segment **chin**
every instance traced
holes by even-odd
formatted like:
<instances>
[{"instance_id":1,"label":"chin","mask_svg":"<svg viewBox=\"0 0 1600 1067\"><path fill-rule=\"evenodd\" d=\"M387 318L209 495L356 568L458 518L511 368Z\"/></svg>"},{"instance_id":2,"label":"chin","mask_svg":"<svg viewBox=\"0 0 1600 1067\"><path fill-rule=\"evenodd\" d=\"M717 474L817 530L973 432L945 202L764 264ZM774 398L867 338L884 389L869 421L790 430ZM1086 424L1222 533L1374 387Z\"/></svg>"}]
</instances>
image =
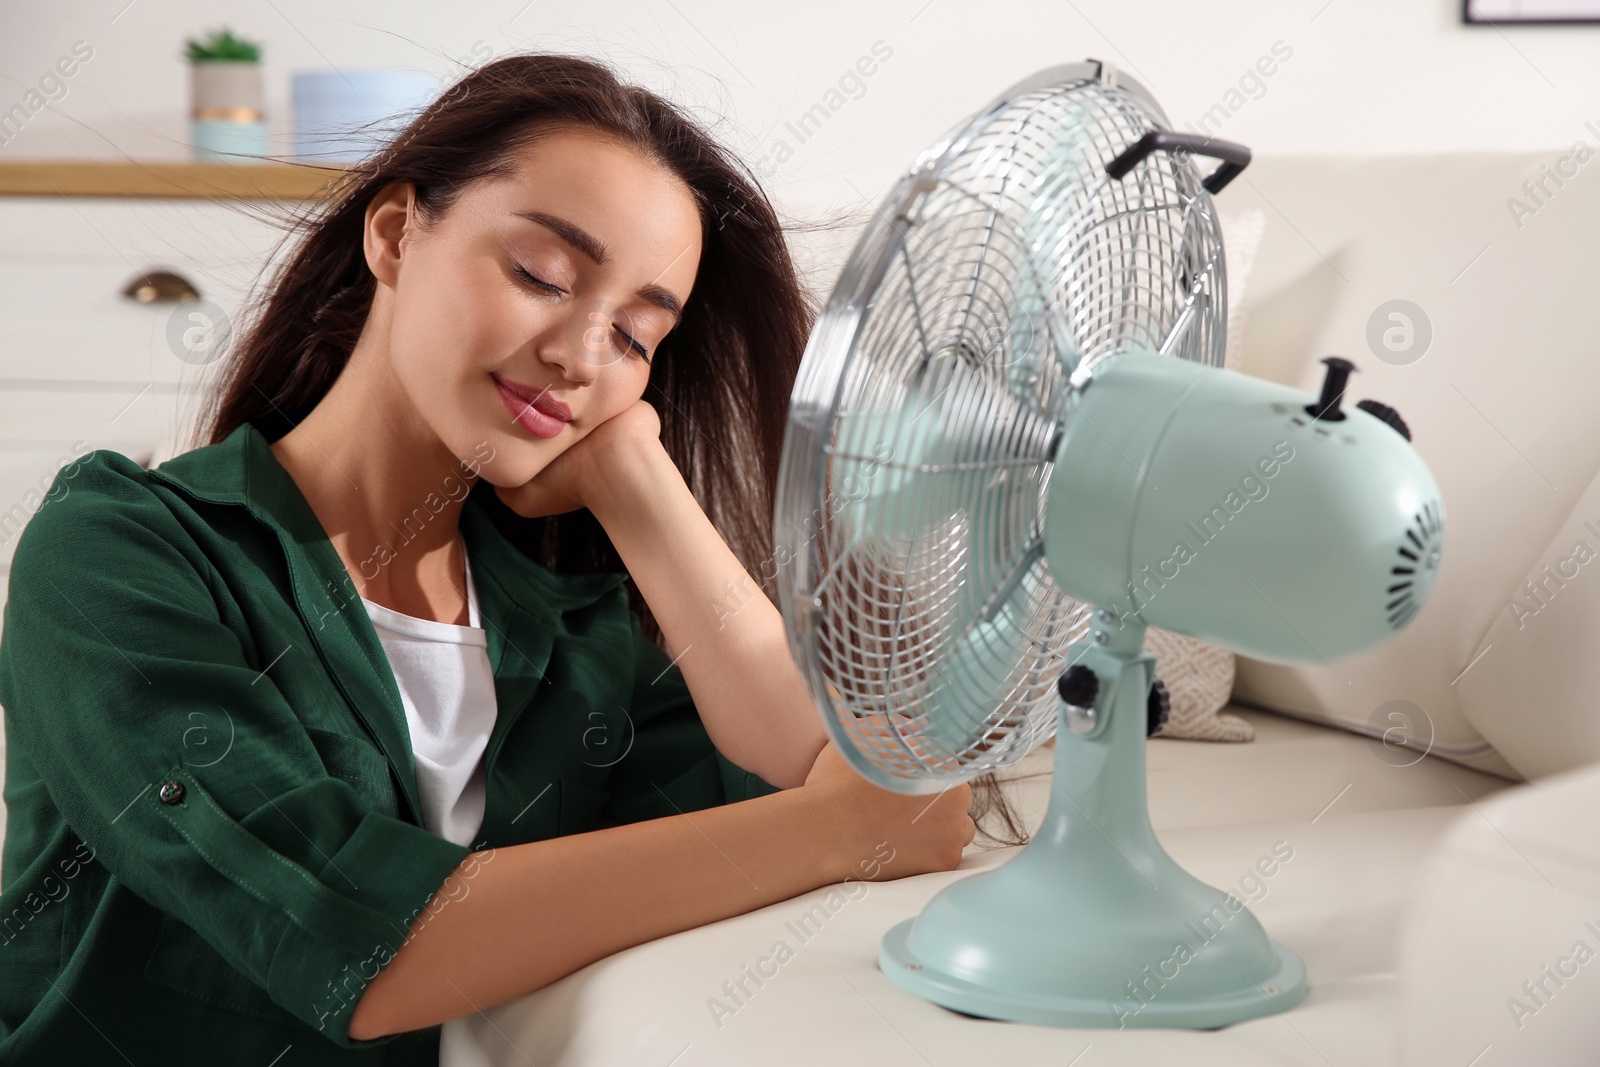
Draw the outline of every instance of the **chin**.
<instances>
[{"instance_id":1,"label":"chin","mask_svg":"<svg viewBox=\"0 0 1600 1067\"><path fill-rule=\"evenodd\" d=\"M470 447L463 460L464 465L477 455L483 456L477 471L479 479L500 488L516 488L529 482L560 453L540 446L543 442L527 440L512 434L503 434L475 452Z\"/></svg>"}]
</instances>

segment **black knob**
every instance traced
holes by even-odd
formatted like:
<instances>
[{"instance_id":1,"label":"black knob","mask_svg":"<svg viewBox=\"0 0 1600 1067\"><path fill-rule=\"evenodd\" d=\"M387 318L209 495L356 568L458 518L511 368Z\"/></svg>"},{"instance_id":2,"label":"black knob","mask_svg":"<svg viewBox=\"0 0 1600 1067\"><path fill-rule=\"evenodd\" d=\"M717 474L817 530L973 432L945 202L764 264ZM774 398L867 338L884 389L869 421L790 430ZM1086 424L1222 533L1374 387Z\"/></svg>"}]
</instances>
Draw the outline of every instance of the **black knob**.
<instances>
[{"instance_id":1,"label":"black knob","mask_svg":"<svg viewBox=\"0 0 1600 1067\"><path fill-rule=\"evenodd\" d=\"M1314 419L1331 422L1341 421L1346 417L1339 407L1349 374L1356 369L1354 363L1342 357L1330 356L1321 361L1328 367L1318 401L1304 409Z\"/></svg>"},{"instance_id":2,"label":"black knob","mask_svg":"<svg viewBox=\"0 0 1600 1067\"><path fill-rule=\"evenodd\" d=\"M1150 690L1147 703L1148 712L1147 737L1155 734L1168 720L1170 712L1170 694L1164 682L1156 677Z\"/></svg>"},{"instance_id":3,"label":"black knob","mask_svg":"<svg viewBox=\"0 0 1600 1067\"><path fill-rule=\"evenodd\" d=\"M1409 441L1412 439L1409 429L1399 414L1394 408L1375 400L1365 399L1358 402L1355 406L1373 415L1394 429Z\"/></svg>"},{"instance_id":4,"label":"black knob","mask_svg":"<svg viewBox=\"0 0 1600 1067\"><path fill-rule=\"evenodd\" d=\"M1058 692L1065 703L1077 707L1087 707L1092 706L1098 694L1099 678L1091 668L1081 664L1075 664L1067 669L1058 680Z\"/></svg>"}]
</instances>

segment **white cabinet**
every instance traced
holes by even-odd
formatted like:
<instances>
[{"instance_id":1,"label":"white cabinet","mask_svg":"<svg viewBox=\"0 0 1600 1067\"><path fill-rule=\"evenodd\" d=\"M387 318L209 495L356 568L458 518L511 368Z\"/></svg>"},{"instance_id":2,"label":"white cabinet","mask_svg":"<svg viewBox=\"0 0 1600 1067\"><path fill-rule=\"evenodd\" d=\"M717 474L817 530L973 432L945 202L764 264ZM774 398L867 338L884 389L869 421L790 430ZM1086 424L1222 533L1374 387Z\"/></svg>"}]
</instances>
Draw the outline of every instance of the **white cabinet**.
<instances>
[{"instance_id":1,"label":"white cabinet","mask_svg":"<svg viewBox=\"0 0 1600 1067\"><path fill-rule=\"evenodd\" d=\"M143 463L194 447L193 430L215 399L209 390L231 350L206 363L205 329L230 331L238 341L238 318L252 287L266 285L269 262L280 250L281 230L259 218L263 210L280 213L285 205L188 199L0 196L0 608L18 533L63 464L96 448L116 449ZM159 269L180 275L226 318L211 323L204 304L139 303L121 294L134 277Z\"/></svg>"}]
</instances>

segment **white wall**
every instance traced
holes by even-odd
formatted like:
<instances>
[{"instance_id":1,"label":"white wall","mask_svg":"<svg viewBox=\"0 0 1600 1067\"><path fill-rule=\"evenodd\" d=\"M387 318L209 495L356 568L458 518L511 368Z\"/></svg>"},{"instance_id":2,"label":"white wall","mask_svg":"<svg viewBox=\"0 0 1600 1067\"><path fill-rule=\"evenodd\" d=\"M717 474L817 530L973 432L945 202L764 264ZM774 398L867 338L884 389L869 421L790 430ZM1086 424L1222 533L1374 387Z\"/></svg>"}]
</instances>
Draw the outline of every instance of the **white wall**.
<instances>
[{"instance_id":1,"label":"white wall","mask_svg":"<svg viewBox=\"0 0 1600 1067\"><path fill-rule=\"evenodd\" d=\"M536 47L608 57L644 83L698 109L754 164L773 150L788 123L819 101L875 42L892 54L809 140L783 166L767 166L769 192L785 204L855 206L878 195L928 141L1017 78L1042 66L1092 56L1121 65L1150 86L1180 129L1222 104L1208 132L1250 145L1257 154L1426 152L1566 148L1578 137L1600 144L1585 122L1600 124L1600 27L1465 27L1459 22L1459 0L1156 0L847 1L786 5L684 0L595 0L579 5L543 0L457 0L451 3L302 0L98 0L17 6L0 19L0 110L11 108L80 39L94 50L56 100L0 148L0 158L51 156L182 156L188 74L180 53L184 36L224 24L264 43L268 106L278 131L287 119L289 70L409 65L448 77L487 57ZM1249 81L1251 68L1277 44L1282 61L1258 85Z\"/></svg>"}]
</instances>

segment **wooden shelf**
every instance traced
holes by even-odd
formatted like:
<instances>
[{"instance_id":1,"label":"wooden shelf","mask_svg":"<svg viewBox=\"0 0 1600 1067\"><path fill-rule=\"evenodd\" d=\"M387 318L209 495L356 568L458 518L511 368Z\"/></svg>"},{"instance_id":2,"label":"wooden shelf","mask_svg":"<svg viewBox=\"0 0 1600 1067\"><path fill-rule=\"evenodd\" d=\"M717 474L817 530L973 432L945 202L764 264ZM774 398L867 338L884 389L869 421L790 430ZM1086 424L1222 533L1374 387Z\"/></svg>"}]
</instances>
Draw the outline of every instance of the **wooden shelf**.
<instances>
[{"instance_id":1,"label":"wooden shelf","mask_svg":"<svg viewBox=\"0 0 1600 1067\"><path fill-rule=\"evenodd\" d=\"M279 200L322 199L330 182L345 171L339 168L269 162L258 164L209 163L176 161L149 161L10 160L0 162L0 196L70 196L203 199L208 200L260 199Z\"/></svg>"}]
</instances>

